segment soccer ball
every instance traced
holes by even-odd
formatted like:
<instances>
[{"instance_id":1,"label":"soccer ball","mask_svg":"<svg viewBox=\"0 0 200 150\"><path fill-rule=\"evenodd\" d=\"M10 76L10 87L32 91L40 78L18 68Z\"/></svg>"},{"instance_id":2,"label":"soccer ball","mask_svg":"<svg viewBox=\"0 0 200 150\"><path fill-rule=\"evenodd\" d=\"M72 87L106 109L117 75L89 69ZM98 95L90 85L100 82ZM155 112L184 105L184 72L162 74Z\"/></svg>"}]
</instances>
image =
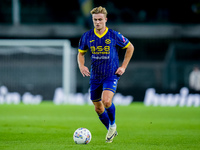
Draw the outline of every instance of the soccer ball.
<instances>
[{"instance_id":1,"label":"soccer ball","mask_svg":"<svg viewBox=\"0 0 200 150\"><path fill-rule=\"evenodd\" d=\"M76 144L88 144L91 140L92 137L90 131L88 129L84 128L79 128L74 132L73 137L73 139Z\"/></svg>"}]
</instances>

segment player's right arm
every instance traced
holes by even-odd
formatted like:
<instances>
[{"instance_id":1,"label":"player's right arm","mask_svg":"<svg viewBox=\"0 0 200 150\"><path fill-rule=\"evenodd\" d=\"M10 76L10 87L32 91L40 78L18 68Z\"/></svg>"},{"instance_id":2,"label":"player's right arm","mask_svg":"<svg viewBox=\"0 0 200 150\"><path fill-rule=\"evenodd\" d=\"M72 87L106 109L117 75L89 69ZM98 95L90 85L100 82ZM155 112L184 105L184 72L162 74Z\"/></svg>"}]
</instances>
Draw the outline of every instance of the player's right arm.
<instances>
[{"instance_id":1,"label":"player's right arm","mask_svg":"<svg viewBox=\"0 0 200 150\"><path fill-rule=\"evenodd\" d=\"M78 51L77 61L78 59L78 64L80 71L83 76L83 77L88 76L90 76L90 71L89 70L85 65L85 55L84 57L85 53L79 52Z\"/></svg>"},{"instance_id":2,"label":"player's right arm","mask_svg":"<svg viewBox=\"0 0 200 150\"><path fill-rule=\"evenodd\" d=\"M90 76L90 72L89 70L85 65L85 54L88 50L87 41L88 37L87 39L87 33L84 33L81 38L79 42L78 50L78 54L77 58L78 64L80 71L83 76L83 77L88 76Z\"/></svg>"}]
</instances>

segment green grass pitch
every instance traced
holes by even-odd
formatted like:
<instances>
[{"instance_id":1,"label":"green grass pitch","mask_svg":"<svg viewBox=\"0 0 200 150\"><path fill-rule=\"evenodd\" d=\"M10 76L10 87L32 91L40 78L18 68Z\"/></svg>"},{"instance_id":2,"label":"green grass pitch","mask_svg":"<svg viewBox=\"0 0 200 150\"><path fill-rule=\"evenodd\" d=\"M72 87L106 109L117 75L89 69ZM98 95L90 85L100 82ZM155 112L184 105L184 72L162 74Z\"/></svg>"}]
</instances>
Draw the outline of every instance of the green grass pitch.
<instances>
[{"instance_id":1,"label":"green grass pitch","mask_svg":"<svg viewBox=\"0 0 200 150\"><path fill-rule=\"evenodd\" d=\"M26 105L22 104L18 105L0 105L0 149L3 150L74 150L95 150L99 149L110 150L169 150L200 150L200 108L190 107L146 107L141 103L134 103L129 106L116 106L116 118L117 128L119 135L115 138L113 143L105 143L106 128L101 124L94 110L93 106L86 105L82 106L68 105L55 105L51 102L44 102L39 105ZM86 145L76 145L73 140L73 132L80 127L84 127L89 129L92 134L92 139L90 143Z\"/></svg>"}]
</instances>

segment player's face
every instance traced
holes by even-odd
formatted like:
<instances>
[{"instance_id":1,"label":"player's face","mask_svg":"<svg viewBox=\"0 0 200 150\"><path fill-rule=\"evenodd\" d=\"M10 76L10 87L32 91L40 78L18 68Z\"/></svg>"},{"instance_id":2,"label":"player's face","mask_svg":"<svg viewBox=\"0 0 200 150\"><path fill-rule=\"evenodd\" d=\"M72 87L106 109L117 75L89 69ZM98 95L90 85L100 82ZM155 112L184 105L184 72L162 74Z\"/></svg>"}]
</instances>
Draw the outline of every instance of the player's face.
<instances>
[{"instance_id":1,"label":"player's face","mask_svg":"<svg viewBox=\"0 0 200 150\"><path fill-rule=\"evenodd\" d=\"M106 18L105 14L103 14L99 13L101 14L94 14L92 15L94 27L98 30L100 30L106 27L107 18Z\"/></svg>"}]
</instances>

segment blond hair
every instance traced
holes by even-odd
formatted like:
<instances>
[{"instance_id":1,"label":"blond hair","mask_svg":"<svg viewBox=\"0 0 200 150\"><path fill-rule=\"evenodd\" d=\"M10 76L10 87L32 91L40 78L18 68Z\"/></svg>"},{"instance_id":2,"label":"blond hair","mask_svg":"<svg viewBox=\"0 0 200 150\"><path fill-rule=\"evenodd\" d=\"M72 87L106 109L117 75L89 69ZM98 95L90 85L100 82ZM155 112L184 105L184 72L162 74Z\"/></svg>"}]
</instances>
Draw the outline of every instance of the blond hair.
<instances>
[{"instance_id":1,"label":"blond hair","mask_svg":"<svg viewBox=\"0 0 200 150\"><path fill-rule=\"evenodd\" d=\"M107 16L107 11L104 7L100 6L98 7L96 7L92 9L90 13L93 14L99 14L100 13L105 14L106 18Z\"/></svg>"}]
</instances>

